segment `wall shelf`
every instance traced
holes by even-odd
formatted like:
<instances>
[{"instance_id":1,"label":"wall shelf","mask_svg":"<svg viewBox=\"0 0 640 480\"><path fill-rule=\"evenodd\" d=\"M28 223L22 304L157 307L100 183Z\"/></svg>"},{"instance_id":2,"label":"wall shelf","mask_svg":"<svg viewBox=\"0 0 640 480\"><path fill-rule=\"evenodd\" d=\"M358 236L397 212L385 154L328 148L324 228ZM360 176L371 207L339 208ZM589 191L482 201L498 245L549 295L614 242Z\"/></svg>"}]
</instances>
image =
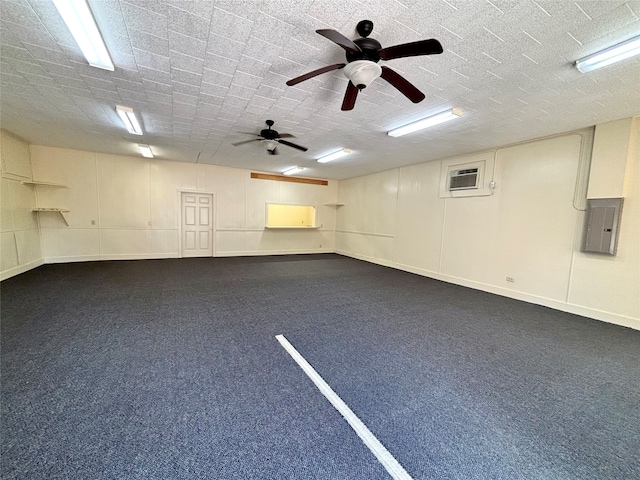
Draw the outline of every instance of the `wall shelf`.
<instances>
[{"instance_id":1,"label":"wall shelf","mask_svg":"<svg viewBox=\"0 0 640 480\"><path fill-rule=\"evenodd\" d=\"M47 212L52 212L59 213L62 218L67 226L69 226L67 219L64 214L69 212L69 210L65 209L57 208L53 208L41 207L39 208L34 208L33 207L32 212L38 213Z\"/></svg>"},{"instance_id":2,"label":"wall shelf","mask_svg":"<svg viewBox=\"0 0 640 480\"><path fill-rule=\"evenodd\" d=\"M25 185L38 186L58 187L59 188L69 188L69 187L65 185L48 182L36 181L22 181L21 183Z\"/></svg>"},{"instance_id":3,"label":"wall shelf","mask_svg":"<svg viewBox=\"0 0 640 480\"><path fill-rule=\"evenodd\" d=\"M32 209L32 212L39 213L46 212L50 212L59 213L62 218L67 226L69 226L68 220L65 215L70 210L61 208L53 207L37 207ZM50 182L38 181L35 180L31 181L22 181L21 184L37 187L39 186L46 187L63 188L68 189L69 187L65 185Z\"/></svg>"}]
</instances>

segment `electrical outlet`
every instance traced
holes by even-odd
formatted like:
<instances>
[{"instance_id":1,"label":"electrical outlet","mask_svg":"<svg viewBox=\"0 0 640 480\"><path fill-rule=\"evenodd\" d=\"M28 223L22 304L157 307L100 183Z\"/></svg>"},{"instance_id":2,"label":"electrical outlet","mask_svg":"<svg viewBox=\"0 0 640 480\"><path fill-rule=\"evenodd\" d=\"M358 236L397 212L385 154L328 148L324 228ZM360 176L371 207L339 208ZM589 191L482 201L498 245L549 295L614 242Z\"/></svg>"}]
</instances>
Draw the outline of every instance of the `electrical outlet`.
<instances>
[{"instance_id":1,"label":"electrical outlet","mask_svg":"<svg viewBox=\"0 0 640 480\"><path fill-rule=\"evenodd\" d=\"M507 276L506 279L507 282L511 282L511 283L515 282L515 279L512 277Z\"/></svg>"}]
</instances>

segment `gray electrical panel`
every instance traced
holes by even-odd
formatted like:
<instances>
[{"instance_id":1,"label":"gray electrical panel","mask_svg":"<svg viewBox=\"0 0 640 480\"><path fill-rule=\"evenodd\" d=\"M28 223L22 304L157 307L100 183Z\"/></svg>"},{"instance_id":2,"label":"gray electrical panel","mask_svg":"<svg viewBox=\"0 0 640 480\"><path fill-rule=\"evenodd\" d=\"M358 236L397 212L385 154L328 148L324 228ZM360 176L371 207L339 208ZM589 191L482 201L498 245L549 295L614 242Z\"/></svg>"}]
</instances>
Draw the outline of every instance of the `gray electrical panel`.
<instances>
[{"instance_id":1,"label":"gray electrical panel","mask_svg":"<svg viewBox=\"0 0 640 480\"><path fill-rule=\"evenodd\" d=\"M601 254L615 255L616 253L623 199L621 198L610 198L606 199L587 199L586 220L583 241L582 252L603 253Z\"/></svg>"}]
</instances>

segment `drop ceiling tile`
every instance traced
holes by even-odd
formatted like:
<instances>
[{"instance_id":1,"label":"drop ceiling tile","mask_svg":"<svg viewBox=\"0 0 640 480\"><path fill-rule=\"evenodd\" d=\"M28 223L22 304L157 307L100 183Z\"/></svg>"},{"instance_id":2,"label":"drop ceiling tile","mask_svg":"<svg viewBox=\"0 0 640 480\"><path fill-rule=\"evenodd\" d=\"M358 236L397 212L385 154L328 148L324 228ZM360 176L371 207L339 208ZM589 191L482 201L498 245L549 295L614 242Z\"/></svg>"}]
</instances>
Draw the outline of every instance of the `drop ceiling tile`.
<instances>
[{"instance_id":1,"label":"drop ceiling tile","mask_svg":"<svg viewBox=\"0 0 640 480\"><path fill-rule=\"evenodd\" d=\"M142 83L147 93L152 92L157 92L166 95L172 95L172 84L167 84L159 83L151 80L143 79Z\"/></svg>"},{"instance_id":2,"label":"drop ceiling tile","mask_svg":"<svg viewBox=\"0 0 640 480\"><path fill-rule=\"evenodd\" d=\"M146 96L140 92L123 89L118 89L118 94L120 98L121 98L123 102L127 103L127 106L133 106L132 102L140 102L141 107L144 103L141 103L146 101Z\"/></svg>"},{"instance_id":3,"label":"drop ceiling tile","mask_svg":"<svg viewBox=\"0 0 640 480\"><path fill-rule=\"evenodd\" d=\"M174 51L172 51L170 56L171 66L172 69L177 69L201 75L204 64L204 57L196 57L179 53Z\"/></svg>"},{"instance_id":4,"label":"drop ceiling tile","mask_svg":"<svg viewBox=\"0 0 640 480\"><path fill-rule=\"evenodd\" d=\"M175 119L182 116L187 119L190 119L194 117L197 109L196 105L186 104L174 102L173 106L174 124L176 123ZM186 127L187 133L190 129L190 126Z\"/></svg>"},{"instance_id":5,"label":"drop ceiling tile","mask_svg":"<svg viewBox=\"0 0 640 480\"><path fill-rule=\"evenodd\" d=\"M80 76L85 85L91 88L95 88L107 91L116 92L116 87L113 81L94 78L92 77Z\"/></svg>"},{"instance_id":6,"label":"drop ceiling tile","mask_svg":"<svg viewBox=\"0 0 640 480\"><path fill-rule=\"evenodd\" d=\"M243 87L244 86L232 83L227 91L227 95L229 96L239 97L243 99L248 100L255 94L256 90L255 88Z\"/></svg>"},{"instance_id":7,"label":"drop ceiling tile","mask_svg":"<svg viewBox=\"0 0 640 480\"><path fill-rule=\"evenodd\" d=\"M245 43L213 33L211 33L206 47L206 52L231 59L237 60L245 48Z\"/></svg>"},{"instance_id":8,"label":"drop ceiling tile","mask_svg":"<svg viewBox=\"0 0 640 480\"><path fill-rule=\"evenodd\" d=\"M175 82L183 83L191 85L198 86L201 84L203 78L202 74L182 70L175 68L171 68L171 74L172 80Z\"/></svg>"},{"instance_id":9,"label":"drop ceiling tile","mask_svg":"<svg viewBox=\"0 0 640 480\"><path fill-rule=\"evenodd\" d=\"M45 48L39 46L26 43L23 42L23 45L28 52L29 56L34 60L42 60L48 62L62 64L68 64L68 58L60 50ZM17 54L19 52L12 53L12 47L4 46L2 48L2 56ZM27 56L22 52L25 57L24 59L27 60Z\"/></svg>"},{"instance_id":10,"label":"drop ceiling tile","mask_svg":"<svg viewBox=\"0 0 640 480\"><path fill-rule=\"evenodd\" d=\"M198 107L196 113L197 117L204 119L213 119L215 120L219 112L221 105L222 104L218 105L210 103L201 103Z\"/></svg>"},{"instance_id":11,"label":"drop ceiling tile","mask_svg":"<svg viewBox=\"0 0 640 480\"><path fill-rule=\"evenodd\" d=\"M198 39L190 35L183 34L172 30L168 31L169 47L172 52L176 52L194 57L203 59L207 49L207 41Z\"/></svg>"},{"instance_id":12,"label":"drop ceiling tile","mask_svg":"<svg viewBox=\"0 0 640 480\"><path fill-rule=\"evenodd\" d=\"M239 10L232 5L228 5L233 8L227 9L215 7L211 19L211 26L210 33L229 38L239 42L244 43L251 33L254 22L235 13ZM240 10L245 10L245 6ZM234 9L236 12L232 13Z\"/></svg>"},{"instance_id":13,"label":"drop ceiling tile","mask_svg":"<svg viewBox=\"0 0 640 480\"><path fill-rule=\"evenodd\" d=\"M145 80L157 83L162 84L170 85L172 82L170 73L156 70L145 67L141 65L138 68L143 84Z\"/></svg>"},{"instance_id":14,"label":"drop ceiling tile","mask_svg":"<svg viewBox=\"0 0 640 480\"><path fill-rule=\"evenodd\" d=\"M215 72L229 75L233 75L238 65L238 61L234 59L229 58L210 53L207 53L205 59L204 66L205 72L202 74L207 75L206 70L215 71Z\"/></svg>"},{"instance_id":15,"label":"drop ceiling tile","mask_svg":"<svg viewBox=\"0 0 640 480\"><path fill-rule=\"evenodd\" d=\"M181 94L193 96L197 97L200 93L200 84L195 85L173 81L172 84L172 89L174 94Z\"/></svg>"},{"instance_id":16,"label":"drop ceiling tile","mask_svg":"<svg viewBox=\"0 0 640 480\"><path fill-rule=\"evenodd\" d=\"M120 93L110 90L106 90L90 86L88 87L91 92L93 97L96 99L104 101L109 101L110 103L117 104L121 103L122 99Z\"/></svg>"},{"instance_id":17,"label":"drop ceiling tile","mask_svg":"<svg viewBox=\"0 0 640 480\"><path fill-rule=\"evenodd\" d=\"M204 16L199 15L196 10L195 13L179 8L175 5L180 5L184 6L207 5L206 2L189 4L185 2L168 5L167 15L169 19L168 25L170 30L176 31L176 32L194 37L200 40L207 40L209 35L210 21L210 15Z\"/></svg>"},{"instance_id":18,"label":"drop ceiling tile","mask_svg":"<svg viewBox=\"0 0 640 480\"><path fill-rule=\"evenodd\" d=\"M202 83L207 83L224 87L231 85L233 79L233 75L223 73L205 68L203 70Z\"/></svg>"},{"instance_id":19,"label":"drop ceiling tile","mask_svg":"<svg viewBox=\"0 0 640 480\"><path fill-rule=\"evenodd\" d=\"M228 87L209 83L203 81L200 86L200 94L206 94L212 96L223 97L227 94Z\"/></svg>"},{"instance_id":20,"label":"drop ceiling tile","mask_svg":"<svg viewBox=\"0 0 640 480\"><path fill-rule=\"evenodd\" d=\"M125 79L119 78L113 78L113 83L119 90L124 89L135 92L140 93L144 93L145 91L144 85L140 82L130 81Z\"/></svg>"},{"instance_id":21,"label":"drop ceiling tile","mask_svg":"<svg viewBox=\"0 0 640 480\"><path fill-rule=\"evenodd\" d=\"M90 97L92 92L86 87L80 87L70 86L62 83L61 87L67 95L72 96L86 97Z\"/></svg>"},{"instance_id":22,"label":"drop ceiling tile","mask_svg":"<svg viewBox=\"0 0 640 480\"><path fill-rule=\"evenodd\" d=\"M271 64L259 60L242 55L238 63L237 69L242 72L248 73L252 75L259 76L263 77L267 75L271 69Z\"/></svg>"},{"instance_id":23,"label":"drop ceiling tile","mask_svg":"<svg viewBox=\"0 0 640 480\"><path fill-rule=\"evenodd\" d=\"M260 60L261 61L270 64L277 58L278 58L281 47L270 43L269 42L254 36L251 36L247 41L242 54L248 57Z\"/></svg>"},{"instance_id":24,"label":"drop ceiling tile","mask_svg":"<svg viewBox=\"0 0 640 480\"><path fill-rule=\"evenodd\" d=\"M173 100L178 103L182 103L192 105L197 105L198 101L198 96L183 94L179 93L175 93L173 96Z\"/></svg>"},{"instance_id":25,"label":"drop ceiling tile","mask_svg":"<svg viewBox=\"0 0 640 480\"><path fill-rule=\"evenodd\" d=\"M233 82L234 85L238 85L249 88L256 89L262 82L263 77L249 73L238 70L235 71Z\"/></svg>"},{"instance_id":26,"label":"drop ceiling tile","mask_svg":"<svg viewBox=\"0 0 640 480\"><path fill-rule=\"evenodd\" d=\"M158 11L151 5L147 4L143 7L126 1L120 3L122 10L122 15L127 19L126 24L129 29L134 29L154 35L165 36L168 29L168 19L166 15Z\"/></svg>"},{"instance_id":27,"label":"drop ceiling tile","mask_svg":"<svg viewBox=\"0 0 640 480\"><path fill-rule=\"evenodd\" d=\"M169 55L169 44L167 32L158 31L153 34L132 28L128 28L128 36L130 37L132 46L137 49L152 52L157 55L168 57Z\"/></svg>"}]
</instances>

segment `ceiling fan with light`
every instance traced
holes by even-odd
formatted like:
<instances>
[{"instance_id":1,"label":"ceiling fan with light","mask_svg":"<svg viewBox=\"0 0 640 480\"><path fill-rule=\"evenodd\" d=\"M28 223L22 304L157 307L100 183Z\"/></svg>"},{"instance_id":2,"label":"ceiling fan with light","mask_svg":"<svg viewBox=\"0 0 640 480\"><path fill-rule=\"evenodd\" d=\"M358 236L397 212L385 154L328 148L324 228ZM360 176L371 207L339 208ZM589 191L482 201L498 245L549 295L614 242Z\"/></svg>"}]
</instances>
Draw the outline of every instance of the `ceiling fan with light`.
<instances>
[{"instance_id":1,"label":"ceiling fan with light","mask_svg":"<svg viewBox=\"0 0 640 480\"><path fill-rule=\"evenodd\" d=\"M274 120L266 120L266 124L268 128L261 130L260 134L257 134L245 132L239 132L258 136L259 138L232 143L232 145L236 146L256 141L264 142L263 143L269 155L278 155L277 146L279 143L302 151L306 151L309 149L307 148L282 139L283 138L295 138L295 136L287 133L280 133L271 128L274 124Z\"/></svg>"},{"instance_id":2,"label":"ceiling fan with light","mask_svg":"<svg viewBox=\"0 0 640 480\"><path fill-rule=\"evenodd\" d=\"M366 20L362 20L357 25L356 29L361 38L350 40L337 31L330 29L321 29L315 31L345 49L347 63L339 63L323 67L290 80L285 83L292 86L321 74L334 70L342 69L349 80L341 110L353 110L359 90L366 88L375 78L381 77L392 85L414 103L418 103L424 99L425 95L412 84L395 71L385 66L378 65L379 60L389 60L397 58L415 56L441 54L443 49L439 41L435 39L429 39L383 48L377 40L368 37L373 29L373 22Z\"/></svg>"}]
</instances>

